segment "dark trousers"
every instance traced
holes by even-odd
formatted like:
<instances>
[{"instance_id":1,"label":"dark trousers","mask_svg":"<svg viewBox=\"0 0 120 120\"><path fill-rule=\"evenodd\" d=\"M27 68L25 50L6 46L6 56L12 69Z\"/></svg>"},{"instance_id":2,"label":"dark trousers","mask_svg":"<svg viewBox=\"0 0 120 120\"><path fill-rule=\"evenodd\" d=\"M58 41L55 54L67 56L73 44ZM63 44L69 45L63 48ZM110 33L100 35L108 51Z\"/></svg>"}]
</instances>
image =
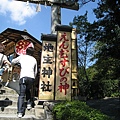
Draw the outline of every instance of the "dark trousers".
<instances>
[{"instance_id":1,"label":"dark trousers","mask_svg":"<svg viewBox=\"0 0 120 120\"><path fill-rule=\"evenodd\" d=\"M19 83L20 89L20 93L18 99L18 113L24 113L25 111L25 99L26 97L27 104L31 104L31 90L34 83L34 79L32 78L26 77L24 77L20 79Z\"/></svg>"}]
</instances>

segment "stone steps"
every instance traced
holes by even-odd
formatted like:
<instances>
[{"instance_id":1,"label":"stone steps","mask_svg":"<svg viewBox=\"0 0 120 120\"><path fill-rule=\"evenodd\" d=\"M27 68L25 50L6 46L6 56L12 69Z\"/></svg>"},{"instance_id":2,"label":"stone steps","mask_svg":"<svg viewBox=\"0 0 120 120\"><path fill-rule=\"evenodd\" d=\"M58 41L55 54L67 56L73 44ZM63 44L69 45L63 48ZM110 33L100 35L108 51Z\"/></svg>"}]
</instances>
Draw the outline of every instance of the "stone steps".
<instances>
[{"instance_id":1,"label":"stone steps","mask_svg":"<svg viewBox=\"0 0 120 120\"><path fill-rule=\"evenodd\" d=\"M4 106L8 107L6 106L13 106L13 107L17 106L17 101L5 100L0 100L0 107Z\"/></svg>"},{"instance_id":2,"label":"stone steps","mask_svg":"<svg viewBox=\"0 0 120 120\"><path fill-rule=\"evenodd\" d=\"M38 101L36 98L34 102L35 104L34 108L33 108L30 110L29 111L26 109L24 117L20 118L17 117L17 104L18 96L17 92L10 88L6 87L2 87L1 89L0 87L0 120L21 120L19 119L26 120L45 120L44 117L45 119L44 114L44 110L42 105L38 105Z\"/></svg>"},{"instance_id":3,"label":"stone steps","mask_svg":"<svg viewBox=\"0 0 120 120\"><path fill-rule=\"evenodd\" d=\"M34 115L26 115L21 118L18 118L17 115L13 114L9 114L5 115L6 114L0 114L0 120L46 120L44 118L42 119L39 118Z\"/></svg>"},{"instance_id":4,"label":"stone steps","mask_svg":"<svg viewBox=\"0 0 120 120\"><path fill-rule=\"evenodd\" d=\"M9 94L14 95L18 95L16 91L8 87L1 87L0 92L0 94L2 94L6 95L4 94L8 95Z\"/></svg>"},{"instance_id":5,"label":"stone steps","mask_svg":"<svg viewBox=\"0 0 120 120\"><path fill-rule=\"evenodd\" d=\"M18 100L18 96L16 95L8 95L10 94L6 95L2 94L1 96L0 94L0 100L4 100L17 101Z\"/></svg>"},{"instance_id":6,"label":"stone steps","mask_svg":"<svg viewBox=\"0 0 120 120\"><path fill-rule=\"evenodd\" d=\"M1 113L4 114L17 114L17 107L7 106L9 107L0 107L0 115ZM27 109L25 112L25 114L28 115L35 115L35 109L33 107L32 109L28 111Z\"/></svg>"}]
</instances>

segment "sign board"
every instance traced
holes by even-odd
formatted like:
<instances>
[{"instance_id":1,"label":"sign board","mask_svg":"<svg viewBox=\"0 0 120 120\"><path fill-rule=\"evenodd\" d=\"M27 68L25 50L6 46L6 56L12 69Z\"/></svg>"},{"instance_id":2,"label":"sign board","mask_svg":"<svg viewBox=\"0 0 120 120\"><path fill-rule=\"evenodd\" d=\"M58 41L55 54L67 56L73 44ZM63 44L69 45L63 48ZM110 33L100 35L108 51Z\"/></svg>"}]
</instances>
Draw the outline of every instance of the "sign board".
<instances>
[{"instance_id":1,"label":"sign board","mask_svg":"<svg viewBox=\"0 0 120 120\"><path fill-rule=\"evenodd\" d=\"M56 89L55 94L56 92L55 99L56 100L71 100L71 32L59 31L57 33L57 53L56 68Z\"/></svg>"},{"instance_id":2,"label":"sign board","mask_svg":"<svg viewBox=\"0 0 120 120\"><path fill-rule=\"evenodd\" d=\"M39 94L39 99L42 100L54 100L54 89L55 73L55 56L56 46L56 42L54 41L45 41L44 39L42 47L41 66L40 75Z\"/></svg>"},{"instance_id":3,"label":"sign board","mask_svg":"<svg viewBox=\"0 0 120 120\"><path fill-rule=\"evenodd\" d=\"M34 47L33 43L31 41L27 40L22 39L24 40L19 40L16 44L15 48L15 52L19 55L25 55L26 53L26 49L29 47Z\"/></svg>"}]
</instances>

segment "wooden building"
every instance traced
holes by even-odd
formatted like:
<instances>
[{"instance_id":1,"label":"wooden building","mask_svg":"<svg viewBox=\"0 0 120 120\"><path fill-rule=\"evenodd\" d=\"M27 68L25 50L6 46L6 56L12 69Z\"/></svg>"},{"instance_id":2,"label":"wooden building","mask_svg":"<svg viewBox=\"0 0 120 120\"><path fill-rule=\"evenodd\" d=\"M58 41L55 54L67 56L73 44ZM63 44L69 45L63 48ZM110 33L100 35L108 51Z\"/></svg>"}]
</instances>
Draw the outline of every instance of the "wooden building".
<instances>
[{"instance_id":1,"label":"wooden building","mask_svg":"<svg viewBox=\"0 0 120 120\"><path fill-rule=\"evenodd\" d=\"M8 28L1 33L0 34L0 42L4 44L5 47L4 54L7 55L9 61L11 62L12 59L18 56L18 54L16 54L15 48L17 43L19 42L17 41L24 40L29 40L32 44L33 42L34 50L35 48L34 57L36 58L38 66L38 74L36 80L35 86L37 86L38 88L39 82L39 76L40 78L39 74L40 76L39 72L41 61L41 57L42 43L27 32L26 30L22 31L10 28Z\"/></svg>"}]
</instances>

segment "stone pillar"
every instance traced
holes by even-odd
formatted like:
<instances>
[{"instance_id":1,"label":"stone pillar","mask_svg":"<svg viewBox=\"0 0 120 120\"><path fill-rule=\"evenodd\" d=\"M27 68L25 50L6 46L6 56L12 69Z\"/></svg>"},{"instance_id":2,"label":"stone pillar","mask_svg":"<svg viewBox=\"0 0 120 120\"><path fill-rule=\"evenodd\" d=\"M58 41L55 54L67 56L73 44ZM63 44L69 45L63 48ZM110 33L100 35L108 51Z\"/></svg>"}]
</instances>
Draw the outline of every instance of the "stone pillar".
<instances>
[{"instance_id":1,"label":"stone pillar","mask_svg":"<svg viewBox=\"0 0 120 120\"><path fill-rule=\"evenodd\" d=\"M60 6L54 5L54 3L51 7L51 34L56 34L55 27L57 25L61 24L61 10Z\"/></svg>"}]
</instances>

